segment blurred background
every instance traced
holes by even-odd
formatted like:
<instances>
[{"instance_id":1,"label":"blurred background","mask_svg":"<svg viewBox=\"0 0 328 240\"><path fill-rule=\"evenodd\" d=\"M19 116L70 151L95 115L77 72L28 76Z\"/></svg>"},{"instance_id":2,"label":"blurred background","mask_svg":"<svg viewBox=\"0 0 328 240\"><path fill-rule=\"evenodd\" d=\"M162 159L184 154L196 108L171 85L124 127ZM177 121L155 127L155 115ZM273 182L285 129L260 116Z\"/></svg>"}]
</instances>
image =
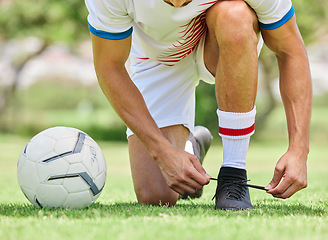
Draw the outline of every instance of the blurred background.
<instances>
[{"instance_id":1,"label":"blurred background","mask_svg":"<svg viewBox=\"0 0 328 240\"><path fill-rule=\"evenodd\" d=\"M62 125L78 128L86 132L96 140L115 141L126 141L125 127L113 110L99 88L93 66L91 45L86 21L87 11L82 0L0 0L0 135L13 135L29 138L41 131L52 126ZM296 11L298 24L308 50L313 80L314 104L311 131L311 143L328 143L328 2L324 0L294 0L293 3ZM278 71L275 57L268 49L264 48L260 56L259 69L259 87L257 101L257 128L254 141L287 141L286 122L278 88ZM197 91L197 110L196 120L197 124L206 125L216 136L217 128L216 103L214 91L214 86L201 83Z\"/></svg>"}]
</instances>

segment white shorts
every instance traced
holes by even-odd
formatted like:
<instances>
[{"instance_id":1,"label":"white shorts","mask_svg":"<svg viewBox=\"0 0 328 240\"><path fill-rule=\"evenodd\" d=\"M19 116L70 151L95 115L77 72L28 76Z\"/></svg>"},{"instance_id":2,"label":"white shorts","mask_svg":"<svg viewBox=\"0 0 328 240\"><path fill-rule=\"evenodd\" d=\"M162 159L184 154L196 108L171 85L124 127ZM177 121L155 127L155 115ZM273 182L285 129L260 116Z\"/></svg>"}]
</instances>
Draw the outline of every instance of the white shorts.
<instances>
[{"instance_id":1,"label":"white shorts","mask_svg":"<svg viewBox=\"0 0 328 240\"><path fill-rule=\"evenodd\" d=\"M215 84L215 77L206 69L204 62L204 49L205 35L200 41L196 49L191 54L173 66L167 66L149 59L141 61L131 59L131 64L129 69L130 77L141 93L145 101L151 115L159 128L181 124L188 128L192 133L194 129L195 115L195 89L201 79L210 84ZM127 132L127 137L134 134L128 127ZM258 50L262 47L263 41L259 41Z\"/></svg>"}]
</instances>

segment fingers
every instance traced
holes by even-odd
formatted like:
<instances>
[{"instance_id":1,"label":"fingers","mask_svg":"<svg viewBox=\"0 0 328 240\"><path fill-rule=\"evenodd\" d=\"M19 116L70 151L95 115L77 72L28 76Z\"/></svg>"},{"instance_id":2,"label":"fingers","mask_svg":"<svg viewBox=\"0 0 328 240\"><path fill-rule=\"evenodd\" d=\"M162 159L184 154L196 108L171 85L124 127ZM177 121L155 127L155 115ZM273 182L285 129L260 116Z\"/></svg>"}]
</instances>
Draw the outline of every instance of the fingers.
<instances>
[{"instance_id":1,"label":"fingers","mask_svg":"<svg viewBox=\"0 0 328 240\"><path fill-rule=\"evenodd\" d=\"M301 180L301 178L290 176L287 175L278 186L269 190L268 193L272 194L274 197L281 198L285 199L290 197L298 191L302 189L307 187L307 182L303 180Z\"/></svg>"},{"instance_id":2,"label":"fingers","mask_svg":"<svg viewBox=\"0 0 328 240\"><path fill-rule=\"evenodd\" d=\"M282 168L277 164L277 166L276 166L274 171L274 175L271 181L267 187L265 188L268 189L272 189L276 187L278 185L282 178L285 170L286 169Z\"/></svg>"},{"instance_id":3,"label":"fingers","mask_svg":"<svg viewBox=\"0 0 328 240\"><path fill-rule=\"evenodd\" d=\"M200 173L205 176L207 175L206 171L205 170L202 166L200 162L199 161L196 156L194 157L193 157L190 159L195 169Z\"/></svg>"},{"instance_id":4,"label":"fingers","mask_svg":"<svg viewBox=\"0 0 328 240\"><path fill-rule=\"evenodd\" d=\"M197 189L200 190L204 187L192 179L190 180L186 178L178 178L177 181L175 181L170 184L169 185L170 188L182 195L186 194L187 193L191 194L195 194Z\"/></svg>"},{"instance_id":5,"label":"fingers","mask_svg":"<svg viewBox=\"0 0 328 240\"><path fill-rule=\"evenodd\" d=\"M266 188L267 189L268 189L267 193L271 194L275 197L277 198L281 198L285 199L290 197L298 191L306 187L307 187L307 185L306 174L304 178L301 173L297 174L291 172L291 171L287 172L285 167L280 167L282 166L278 163L275 168L274 175L272 180ZM283 179L282 181L280 180Z\"/></svg>"},{"instance_id":6,"label":"fingers","mask_svg":"<svg viewBox=\"0 0 328 240\"><path fill-rule=\"evenodd\" d=\"M191 188L190 187L187 191L185 188L181 188L180 186L171 186L173 187L169 187L176 192L181 195L185 195L187 193L191 194L195 194L196 192L196 190Z\"/></svg>"},{"instance_id":7,"label":"fingers","mask_svg":"<svg viewBox=\"0 0 328 240\"><path fill-rule=\"evenodd\" d=\"M191 173L191 176L194 180L202 185L207 185L210 181L210 175L207 174L207 173L195 155L191 158L191 162L196 171L193 175L193 173Z\"/></svg>"},{"instance_id":8,"label":"fingers","mask_svg":"<svg viewBox=\"0 0 328 240\"><path fill-rule=\"evenodd\" d=\"M184 193L194 194L198 188L199 191L200 190L202 189L204 185L208 184L210 181L210 176L209 176L201 165L196 156L190 154L189 159L191 164L187 166L185 166L183 171L174 178L172 182L168 184L169 187L174 190L180 194L186 194Z\"/></svg>"}]
</instances>

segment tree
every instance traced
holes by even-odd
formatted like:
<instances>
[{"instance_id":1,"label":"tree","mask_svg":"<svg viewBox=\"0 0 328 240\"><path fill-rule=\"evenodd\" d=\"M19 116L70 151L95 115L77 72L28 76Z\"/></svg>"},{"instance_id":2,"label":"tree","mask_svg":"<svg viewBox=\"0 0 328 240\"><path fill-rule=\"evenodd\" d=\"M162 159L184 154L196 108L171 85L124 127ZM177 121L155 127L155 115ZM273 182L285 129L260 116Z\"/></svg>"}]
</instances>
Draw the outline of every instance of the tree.
<instances>
[{"instance_id":1,"label":"tree","mask_svg":"<svg viewBox=\"0 0 328 240\"><path fill-rule=\"evenodd\" d=\"M57 42L64 42L73 46L79 40L87 37L88 33L86 21L87 11L83 1L78 0L0 0L0 43L11 39L24 38L30 36L35 36L42 40L39 50L24 56L12 63L16 71L16 80L14 80L12 85L4 89L0 93L0 114L3 109L10 96L14 93L17 85L19 72L28 61L42 53L48 45ZM294 0L293 4L296 10L298 24L303 37L307 44L316 40L323 32L327 31L327 24L321 24L328 22L328 0ZM274 55L265 48L260 58L260 63L264 70L264 86L268 100L264 111L257 116L257 130L260 130L263 124L276 105L276 101L273 96L271 87L271 83L278 75ZM201 85L197 93L198 98L197 109L198 123L205 124L211 127L212 131L216 131L217 122L215 113L216 103L214 91L211 86Z\"/></svg>"},{"instance_id":2,"label":"tree","mask_svg":"<svg viewBox=\"0 0 328 240\"><path fill-rule=\"evenodd\" d=\"M5 1L0 2L0 39L6 40L16 38L23 38L29 36L34 36L44 40L47 43L59 41L74 43L76 41L88 35L86 20L87 11L83 1L77 0L51 0L47 1L41 0L31 0L27 1L21 0L13 0L3 3Z\"/></svg>"},{"instance_id":3,"label":"tree","mask_svg":"<svg viewBox=\"0 0 328 240\"><path fill-rule=\"evenodd\" d=\"M296 1L292 1L295 8L297 19L297 23L301 33L304 41L306 45L317 40L324 32L328 30L327 25L322 25L322 22L328 22L328 5L327 1L321 0L308 1L306 0L300 0ZM277 105L277 103L272 90L272 83L278 76L278 70L275 55L266 48L264 48L261 54L260 59L260 63L262 67L264 77L263 84L267 99L267 104L263 111L258 114L257 119L257 131L261 131L263 128L267 118Z\"/></svg>"},{"instance_id":4,"label":"tree","mask_svg":"<svg viewBox=\"0 0 328 240\"><path fill-rule=\"evenodd\" d=\"M27 1L23 0L0 0L0 41L7 41L11 39L20 39L32 36L40 39L42 43L34 52L30 52L22 55L12 61L12 66L15 71L15 75L11 83L0 92L0 113L4 110L11 96L15 91L18 84L18 77L20 72L28 61L39 55L51 44L55 42L64 42L73 45L79 40L88 36L88 32L86 20L87 12L83 1L77 0L55 0L57 1L31 0Z\"/></svg>"}]
</instances>

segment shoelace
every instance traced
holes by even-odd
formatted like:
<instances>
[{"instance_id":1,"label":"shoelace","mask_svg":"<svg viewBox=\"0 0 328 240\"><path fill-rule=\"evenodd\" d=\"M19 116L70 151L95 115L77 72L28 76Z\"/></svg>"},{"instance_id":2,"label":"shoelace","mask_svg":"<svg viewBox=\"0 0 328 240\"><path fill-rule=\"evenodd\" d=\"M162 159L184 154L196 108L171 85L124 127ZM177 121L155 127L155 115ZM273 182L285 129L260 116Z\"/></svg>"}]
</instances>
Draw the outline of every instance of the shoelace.
<instances>
[{"instance_id":1,"label":"shoelace","mask_svg":"<svg viewBox=\"0 0 328 240\"><path fill-rule=\"evenodd\" d=\"M261 190L267 191L268 190L264 188L266 187L255 185L247 184L248 181L251 181L249 180L229 180L213 178L210 178L210 180L213 180L218 181L222 183L217 189L215 194L212 199L212 200L218 195L219 191L223 189L223 188L227 189L229 198L238 200L244 197L244 195L246 192L246 191L245 187L249 187ZM239 187L241 186L242 188ZM233 188L228 188L231 187Z\"/></svg>"}]
</instances>

